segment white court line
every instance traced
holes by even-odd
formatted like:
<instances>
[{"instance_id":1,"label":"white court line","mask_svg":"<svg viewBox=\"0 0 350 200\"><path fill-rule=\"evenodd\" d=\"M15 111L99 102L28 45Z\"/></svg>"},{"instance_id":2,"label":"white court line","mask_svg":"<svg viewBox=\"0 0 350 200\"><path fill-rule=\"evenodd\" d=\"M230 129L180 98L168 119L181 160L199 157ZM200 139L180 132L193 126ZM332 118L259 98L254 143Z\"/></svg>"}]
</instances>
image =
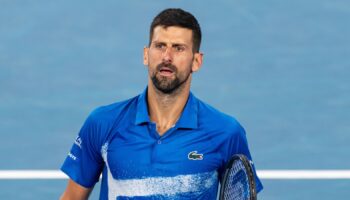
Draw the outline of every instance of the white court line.
<instances>
[{"instance_id":1,"label":"white court line","mask_svg":"<svg viewBox=\"0 0 350 200\"><path fill-rule=\"evenodd\" d=\"M257 171L258 176L263 179L350 179L350 170L260 170L262 171Z\"/></svg>"},{"instance_id":2,"label":"white court line","mask_svg":"<svg viewBox=\"0 0 350 200\"><path fill-rule=\"evenodd\" d=\"M350 179L350 170L258 170L257 172L258 176L262 179L282 179L280 180L287 179ZM58 170L0 170L0 180L17 179L67 179L68 177L62 172Z\"/></svg>"},{"instance_id":3,"label":"white court line","mask_svg":"<svg viewBox=\"0 0 350 200\"><path fill-rule=\"evenodd\" d=\"M68 179L67 175L66 175L62 172L58 170L0 170L0 179Z\"/></svg>"}]
</instances>

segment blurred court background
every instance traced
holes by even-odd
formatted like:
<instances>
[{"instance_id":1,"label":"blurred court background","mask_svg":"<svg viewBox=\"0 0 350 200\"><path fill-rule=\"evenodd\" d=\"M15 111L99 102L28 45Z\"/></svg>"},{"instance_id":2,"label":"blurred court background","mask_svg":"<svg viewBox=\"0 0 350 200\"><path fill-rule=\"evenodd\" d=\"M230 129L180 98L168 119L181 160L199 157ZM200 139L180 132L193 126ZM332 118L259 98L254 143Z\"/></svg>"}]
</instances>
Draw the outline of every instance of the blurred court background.
<instances>
[{"instance_id":1,"label":"blurred court background","mask_svg":"<svg viewBox=\"0 0 350 200\"><path fill-rule=\"evenodd\" d=\"M194 77L192 90L198 97L221 110L236 117L246 129L251 151L258 170L275 169L350 169L350 25L350 0L245 1L241 0L209 1L194 0L190 1L135 1L94 1L0 0L0 170L11 169L59 169L81 126L90 111L98 106L130 98L140 93L146 87L147 71L142 64L142 49L148 42L149 26L154 16L164 8L180 7L193 13L200 22L203 33L202 50L205 54L203 67ZM265 188L258 198L265 200L327 199L343 199L350 196L350 180L265 180ZM57 199L66 186L66 180L0 180L0 199ZM98 184L91 199L97 199Z\"/></svg>"}]
</instances>

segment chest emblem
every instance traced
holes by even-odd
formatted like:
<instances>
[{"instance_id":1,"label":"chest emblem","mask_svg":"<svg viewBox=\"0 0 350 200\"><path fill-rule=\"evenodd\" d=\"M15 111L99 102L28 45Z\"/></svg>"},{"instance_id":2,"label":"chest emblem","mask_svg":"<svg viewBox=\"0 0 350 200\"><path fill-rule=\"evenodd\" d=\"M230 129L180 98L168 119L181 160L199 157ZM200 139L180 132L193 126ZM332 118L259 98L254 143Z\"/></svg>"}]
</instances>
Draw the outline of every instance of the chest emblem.
<instances>
[{"instance_id":1,"label":"chest emblem","mask_svg":"<svg viewBox=\"0 0 350 200\"><path fill-rule=\"evenodd\" d=\"M203 154L198 154L197 151L193 151L188 154L188 159L191 160L203 160Z\"/></svg>"}]
</instances>

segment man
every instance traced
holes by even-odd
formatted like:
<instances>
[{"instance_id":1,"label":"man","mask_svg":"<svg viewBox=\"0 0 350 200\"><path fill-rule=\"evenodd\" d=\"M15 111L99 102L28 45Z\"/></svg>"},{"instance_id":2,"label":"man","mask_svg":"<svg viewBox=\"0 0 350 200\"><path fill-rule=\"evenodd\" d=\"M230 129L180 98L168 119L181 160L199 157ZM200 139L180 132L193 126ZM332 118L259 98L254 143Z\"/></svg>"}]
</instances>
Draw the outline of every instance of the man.
<instances>
[{"instance_id":1,"label":"man","mask_svg":"<svg viewBox=\"0 0 350 200\"><path fill-rule=\"evenodd\" d=\"M251 159L244 130L235 119L220 112L196 98L190 91L190 86L193 73L199 70L202 64L203 54L199 52L201 37L200 27L196 19L189 13L180 9L166 9L156 16L151 25L149 46L144 48L144 65L148 66L148 86L142 94L131 99L95 109L88 117L62 167L62 171L70 177L67 187L61 198L79 200L88 198L90 192L102 173L100 199L201 199L205 200L216 199L218 186L225 164L232 155L238 153L244 154ZM262 189L260 180L256 177L258 192Z\"/></svg>"}]
</instances>

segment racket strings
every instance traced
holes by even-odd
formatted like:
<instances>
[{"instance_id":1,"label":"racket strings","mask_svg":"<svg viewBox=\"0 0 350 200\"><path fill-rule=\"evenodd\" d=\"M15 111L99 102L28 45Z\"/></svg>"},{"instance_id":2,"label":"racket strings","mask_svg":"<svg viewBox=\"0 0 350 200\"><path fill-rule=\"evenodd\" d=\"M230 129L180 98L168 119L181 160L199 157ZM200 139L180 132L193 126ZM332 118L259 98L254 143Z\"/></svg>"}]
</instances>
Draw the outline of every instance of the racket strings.
<instances>
[{"instance_id":1,"label":"racket strings","mask_svg":"<svg viewBox=\"0 0 350 200\"><path fill-rule=\"evenodd\" d=\"M235 162L232 166L232 167L229 171L228 177L224 193L224 199L227 200L246 200L250 198L249 185L249 181L247 176L247 172L242 162Z\"/></svg>"}]
</instances>

